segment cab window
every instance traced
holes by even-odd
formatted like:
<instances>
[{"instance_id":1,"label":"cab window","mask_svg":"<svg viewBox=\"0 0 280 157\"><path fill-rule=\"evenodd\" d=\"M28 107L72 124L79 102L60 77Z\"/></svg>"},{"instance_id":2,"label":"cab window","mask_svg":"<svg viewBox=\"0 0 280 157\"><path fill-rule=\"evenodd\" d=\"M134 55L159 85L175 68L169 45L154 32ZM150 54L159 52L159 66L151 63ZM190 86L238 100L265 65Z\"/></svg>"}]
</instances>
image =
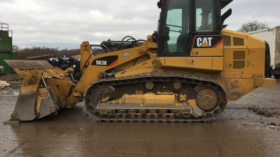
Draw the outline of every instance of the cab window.
<instances>
[{"instance_id":1,"label":"cab window","mask_svg":"<svg viewBox=\"0 0 280 157\"><path fill-rule=\"evenodd\" d=\"M163 40L162 41L163 47L163 51L164 51L162 55L171 56L181 55L184 54L184 53L189 35L189 30L190 32L189 25L189 19L190 13L189 8L190 0L166 0L167 8L167 10L165 22L163 30L164 30Z\"/></svg>"},{"instance_id":2,"label":"cab window","mask_svg":"<svg viewBox=\"0 0 280 157\"><path fill-rule=\"evenodd\" d=\"M168 50L171 52L177 52L177 41L182 32L182 9L173 9L169 11L167 17L166 26L169 27L169 40L167 41L168 45Z\"/></svg>"},{"instance_id":3,"label":"cab window","mask_svg":"<svg viewBox=\"0 0 280 157\"><path fill-rule=\"evenodd\" d=\"M213 32L214 27L214 23L213 12L214 9L213 0L197 0L195 1L196 9L196 32Z\"/></svg>"}]
</instances>

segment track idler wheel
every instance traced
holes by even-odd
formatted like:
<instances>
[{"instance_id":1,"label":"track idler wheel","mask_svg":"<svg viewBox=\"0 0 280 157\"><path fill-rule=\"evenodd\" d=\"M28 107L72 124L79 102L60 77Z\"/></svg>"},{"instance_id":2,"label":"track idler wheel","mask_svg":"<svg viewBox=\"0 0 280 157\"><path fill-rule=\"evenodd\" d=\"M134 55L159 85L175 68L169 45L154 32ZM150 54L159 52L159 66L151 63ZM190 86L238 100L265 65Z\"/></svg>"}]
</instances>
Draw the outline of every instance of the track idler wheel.
<instances>
[{"instance_id":1,"label":"track idler wheel","mask_svg":"<svg viewBox=\"0 0 280 157\"><path fill-rule=\"evenodd\" d=\"M217 92L215 90L208 87L204 87L206 88L203 88L197 92L196 100L197 104L197 106L201 109L205 111L210 111L214 110L217 106L219 101L219 97Z\"/></svg>"},{"instance_id":2,"label":"track idler wheel","mask_svg":"<svg viewBox=\"0 0 280 157\"><path fill-rule=\"evenodd\" d=\"M111 97L109 96L113 93L115 93L115 89L112 87L111 86L107 87L103 86L105 87L100 87L96 89L92 89L90 93L87 93L86 98L87 96L86 102L86 106L87 110L91 112L91 114L95 114L97 113L97 109L96 108L99 102L100 103L106 101L108 101Z\"/></svg>"}]
</instances>

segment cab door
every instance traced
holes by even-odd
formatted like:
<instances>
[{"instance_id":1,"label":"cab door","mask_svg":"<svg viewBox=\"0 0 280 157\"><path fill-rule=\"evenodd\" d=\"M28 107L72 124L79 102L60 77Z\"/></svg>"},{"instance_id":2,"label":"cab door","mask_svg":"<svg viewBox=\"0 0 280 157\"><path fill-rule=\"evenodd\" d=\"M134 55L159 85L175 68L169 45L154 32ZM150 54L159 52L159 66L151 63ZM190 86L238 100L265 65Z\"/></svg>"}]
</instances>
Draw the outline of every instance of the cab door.
<instances>
[{"instance_id":1,"label":"cab door","mask_svg":"<svg viewBox=\"0 0 280 157\"><path fill-rule=\"evenodd\" d=\"M166 0L164 4L164 7L162 13L161 19L161 23L159 35L160 35L159 48L160 50L159 55L162 56L174 57L175 56L186 56L186 48L187 42L191 40L190 37L191 17L190 19L191 7L191 0Z\"/></svg>"}]
</instances>

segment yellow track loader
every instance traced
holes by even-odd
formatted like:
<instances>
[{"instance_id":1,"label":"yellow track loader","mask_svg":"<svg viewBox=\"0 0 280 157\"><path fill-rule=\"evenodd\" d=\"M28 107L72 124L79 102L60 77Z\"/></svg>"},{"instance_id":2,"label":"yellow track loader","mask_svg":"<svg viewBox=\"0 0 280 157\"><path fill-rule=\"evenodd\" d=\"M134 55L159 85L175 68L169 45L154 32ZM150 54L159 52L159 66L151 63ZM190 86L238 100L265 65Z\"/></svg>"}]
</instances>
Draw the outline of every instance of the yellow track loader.
<instances>
[{"instance_id":1,"label":"yellow track loader","mask_svg":"<svg viewBox=\"0 0 280 157\"><path fill-rule=\"evenodd\" d=\"M231 8L222 15L221 10L233 0L160 0L157 5L161 10L158 28L152 35L148 35L146 40L137 40L129 35L120 41L105 41L98 45L92 45L87 42L83 42L80 47L79 65L74 65L64 71L51 65L45 61L6 61L23 79L22 85L15 109L11 116L11 121L30 121L57 114L62 108L71 108L80 102L84 101L88 113L100 121L115 122L205 122L217 119L224 111L228 101L237 100L259 87L268 87L273 85L277 82L269 77L270 57L269 46L266 42L245 33L227 30L224 22L232 13ZM77 68L81 76L77 81L73 76ZM93 52L91 46L100 46L102 50Z\"/></svg>"}]
</instances>

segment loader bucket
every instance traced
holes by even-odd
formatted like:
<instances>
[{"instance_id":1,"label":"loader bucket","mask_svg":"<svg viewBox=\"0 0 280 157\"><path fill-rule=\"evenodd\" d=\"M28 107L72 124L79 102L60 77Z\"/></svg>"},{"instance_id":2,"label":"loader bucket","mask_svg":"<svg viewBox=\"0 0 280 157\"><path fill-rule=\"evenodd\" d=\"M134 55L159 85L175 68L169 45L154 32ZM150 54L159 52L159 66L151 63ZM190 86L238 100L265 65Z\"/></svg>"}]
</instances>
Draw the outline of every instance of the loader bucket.
<instances>
[{"instance_id":1,"label":"loader bucket","mask_svg":"<svg viewBox=\"0 0 280 157\"><path fill-rule=\"evenodd\" d=\"M11 120L6 122L6 124L11 123L22 121L31 121L45 117L49 115L56 114L59 108L57 99L51 87L47 86L43 75L49 75L45 73L47 69L52 69L53 67L46 61L17 61L5 60L5 62L13 68L23 79L22 84L17 102L14 111L11 116Z\"/></svg>"},{"instance_id":2,"label":"loader bucket","mask_svg":"<svg viewBox=\"0 0 280 157\"><path fill-rule=\"evenodd\" d=\"M15 70L18 69L23 69L28 70L33 69L48 68L52 68L52 66L46 61L37 61L33 60L35 61L18 60L5 60L6 63Z\"/></svg>"}]
</instances>

